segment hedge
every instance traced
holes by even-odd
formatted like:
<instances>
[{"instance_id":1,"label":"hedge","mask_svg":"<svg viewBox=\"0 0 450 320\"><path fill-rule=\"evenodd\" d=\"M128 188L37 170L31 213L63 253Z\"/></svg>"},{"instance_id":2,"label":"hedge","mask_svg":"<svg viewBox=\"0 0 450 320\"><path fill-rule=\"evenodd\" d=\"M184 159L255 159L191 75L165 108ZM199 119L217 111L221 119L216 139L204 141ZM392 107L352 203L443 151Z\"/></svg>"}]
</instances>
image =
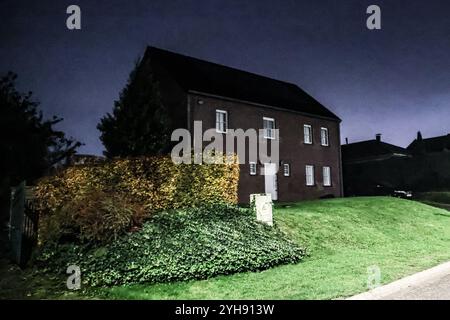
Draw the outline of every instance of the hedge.
<instances>
[{"instance_id":1,"label":"hedge","mask_svg":"<svg viewBox=\"0 0 450 320\"><path fill-rule=\"evenodd\" d=\"M83 227L89 228L89 223L94 220L96 212L95 203L92 199L99 199L99 192L114 201L104 199L103 214L109 214L113 220L115 216L127 218L120 227L126 229L132 227L132 221L138 213L141 217L143 211L148 216L159 210L192 207L217 203L237 204L237 191L239 175L239 166L236 161L224 164L174 164L169 156L167 156L111 160L97 164L70 167L52 176L46 177L39 181L35 189L37 202L36 207L40 213L40 239L45 241L47 236L52 233L63 233L60 227L83 233ZM80 220L85 217L75 216L80 207L85 211L89 219L84 219L88 225L79 225ZM101 240L101 236L92 235L85 238ZM134 207L136 212L124 212L129 207ZM107 234L107 228L102 230L102 234ZM123 210L113 210L114 206ZM93 205L83 206L85 202ZM97 219L99 225L103 222ZM97 210L100 215L102 210Z\"/></svg>"},{"instance_id":2,"label":"hedge","mask_svg":"<svg viewBox=\"0 0 450 320\"><path fill-rule=\"evenodd\" d=\"M214 205L199 208L181 209L156 213L144 224L141 230L121 236L118 240L101 247L93 247L86 245L62 245L45 247L39 259L40 269L45 272L53 272L64 274L68 265L77 265L81 267L82 283L93 286L106 286L136 283L151 283L203 279L218 275L249 271L261 271L280 264L298 263L305 255L305 249L292 242L277 226L269 227L256 221L252 210L226 205Z\"/></svg>"}]
</instances>

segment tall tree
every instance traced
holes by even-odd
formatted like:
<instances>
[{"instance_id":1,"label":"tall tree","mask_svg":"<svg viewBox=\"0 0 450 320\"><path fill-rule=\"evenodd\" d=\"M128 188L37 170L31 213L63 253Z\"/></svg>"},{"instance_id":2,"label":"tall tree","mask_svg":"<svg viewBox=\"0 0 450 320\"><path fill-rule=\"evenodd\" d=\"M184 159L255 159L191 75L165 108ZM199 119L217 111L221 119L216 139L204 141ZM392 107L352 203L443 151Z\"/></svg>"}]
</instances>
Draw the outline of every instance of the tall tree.
<instances>
[{"instance_id":1,"label":"tall tree","mask_svg":"<svg viewBox=\"0 0 450 320\"><path fill-rule=\"evenodd\" d=\"M130 75L126 85L119 95L119 100L115 101L112 113L107 113L100 121L97 127L101 134L100 138L103 143L106 150L104 153L106 157L119 157L149 155L160 154L164 152L170 141L170 122L167 110L162 101L158 83L154 80L152 72L147 68L142 67L138 59Z\"/></svg>"},{"instance_id":2,"label":"tall tree","mask_svg":"<svg viewBox=\"0 0 450 320\"><path fill-rule=\"evenodd\" d=\"M23 94L17 91L16 86L17 75L10 72L0 78L0 197L7 198L9 194L9 188L23 180L31 181L39 177L56 164L62 162L75 153L77 148L82 144L70 138L66 138L63 132L54 129L54 125L63 120L55 116L51 119L44 121L42 112L38 108L40 104L32 99L32 93Z\"/></svg>"}]
</instances>

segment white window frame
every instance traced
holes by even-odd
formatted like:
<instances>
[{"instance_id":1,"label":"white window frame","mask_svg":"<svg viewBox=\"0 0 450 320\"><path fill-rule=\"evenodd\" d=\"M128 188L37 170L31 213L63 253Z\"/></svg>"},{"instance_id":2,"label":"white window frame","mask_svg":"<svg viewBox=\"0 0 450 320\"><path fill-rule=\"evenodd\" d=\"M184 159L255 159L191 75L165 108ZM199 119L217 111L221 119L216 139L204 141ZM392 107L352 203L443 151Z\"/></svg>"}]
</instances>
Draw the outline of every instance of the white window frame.
<instances>
[{"instance_id":1,"label":"white window frame","mask_svg":"<svg viewBox=\"0 0 450 320\"><path fill-rule=\"evenodd\" d=\"M284 163L283 166L283 175L286 177L290 176L290 164L288 163Z\"/></svg>"},{"instance_id":2,"label":"white window frame","mask_svg":"<svg viewBox=\"0 0 450 320\"><path fill-rule=\"evenodd\" d=\"M275 118L263 117L263 121L264 137L266 139L271 139L271 140L275 139ZM269 121L273 123L273 128L267 128L264 126L265 122L265 121ZM269 135L268 133L270 132L271 134Z\"/></svg>"},{"instance_id":3,"label":"white window frame","mask_svg":"<svg viewBox=\"0 0 450 320\"><path fill-rule=\"evenodd\" d=\"M257 174L257 166L256 162L249 162L249 171L250 175L254 176L255 175Z\"/></svg>"},{"instance_id":4,"label":"white window frame","mask_svg":"<svg viewBox=\"0 0 450 320\"><path fill-rule=\"evenodd\" d=\"M303 139L305 144L312 144L313 142L313 133L312 126L308 124L304 124L303 129L303 131L304 139ZM306 130L307 128L309 132L307 136L306 132ZM307 141L306 137L309 137L309 140Z\"/></svg>"},{"instance_id":5,"label":"white window frame","mask_svg":"<svg viewBox=\"0 0 450 320\"><path fill-rule=\"evenodd\" d=\"M321 145L324 146L329 146L329 133L328 128L324 127L321 127Z\"/></svg>"},{"instance_id":6,"label":"white window frame","mask_svg":"<svg viewBox=\"0 0 450 320\"><path fill-rule=\"evenodd\" d=\"M216 109L216 132L219 133L227 133L228 129L228 112L225 110ZM224 126L225 130L224 131L220 129L220 125L222 122L220 122L218 118L218 114L222 114L225 115L225 121L223 122Z\"/></svg>"},{"instance_id":7,"label":"white window frame","mask_svg":"<svg viewBox=\"0 0 450 320\"><path fill-rule=\"evenodd\" d=\"M314 172L314 166L312 165L306 165L305 168L305 172L306 186L313 186L315 185ZM308 170L311 169L311 174L308 173ZM310 177L310 179L307 178Z\"/></svg>"},{"instance_id":8,"label":"white window frame","mask_svg":"<svg viewBox=\"0 0 450 320\"><path fill-rule=\"evenodd\" d=\"M322 171L323 175L323 186L328 187L330 187L332 185L331 176L331 167L328 166L324 166Z\"/></svg>"}]
</instances>

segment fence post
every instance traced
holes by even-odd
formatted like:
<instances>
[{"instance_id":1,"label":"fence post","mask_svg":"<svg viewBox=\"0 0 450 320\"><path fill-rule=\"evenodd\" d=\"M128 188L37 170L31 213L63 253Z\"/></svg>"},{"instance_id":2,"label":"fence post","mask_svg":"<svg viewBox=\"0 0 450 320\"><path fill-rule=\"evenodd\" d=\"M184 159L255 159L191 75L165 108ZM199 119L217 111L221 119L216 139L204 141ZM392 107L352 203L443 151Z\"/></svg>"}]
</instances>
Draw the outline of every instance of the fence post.
<instances>
[{"instance_id":1,"label":"fence post","mask_svg":"<svg viewBox=\"0 0 450 320\"><path fill-rule=\"evenodd\" d=\"M10 225L9 223L10 230L9 234L11 247L12 258L15 263L21 264L22 240L22 232L25 207L25 181L22 181L17 187L13 188L11 192L10 211Z\"/></svg>"}]
</instances>

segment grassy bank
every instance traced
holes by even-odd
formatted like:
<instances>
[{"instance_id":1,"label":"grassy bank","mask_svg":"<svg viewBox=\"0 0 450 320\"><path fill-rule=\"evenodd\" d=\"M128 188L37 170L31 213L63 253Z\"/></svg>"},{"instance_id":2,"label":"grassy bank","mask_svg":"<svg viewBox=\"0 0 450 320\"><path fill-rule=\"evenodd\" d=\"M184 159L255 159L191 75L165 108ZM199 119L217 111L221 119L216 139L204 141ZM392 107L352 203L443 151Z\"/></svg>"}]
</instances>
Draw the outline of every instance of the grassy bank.
<instances>
[{"instance_id":1,"label":"grassy bank","mask_svg":"<svg viewBox=\"0 0 450 320\"><path fill-rule=\"evenodd\" d=\"M66 292L61 281L61 298L161 299L329 299L340 298L367 291L367 268L375 265L381 269L381 282L386 283L450 260L450 212L417 202L387 197L365 197L311 201L276 207L274 214L276 224L296 242L307 247L310 255L298 264L278 266L261 272L248 272L211 278L207 280L122 286L103 289L89 289L75 294ZM30 297L43 298L42 288L32 288Z\"/></svg>"},{"instance_id":2,"label":"grassy bank","mask_svg":"<svg viewBox=\"0 0 450 320\"><path fill-rule=\"evenodd\" d=\"M443 210L412 201L382 197L354 198L313 201L293 204L288 207L280 206L275 209L276 223L297 242L306 245L310 250L310 256L301 263L277 267L261 272L251 272L213 278L208 280L149 285L123 286L110 288L97 293L104 297L123 299L330 299L343 297L366 291L367 285L367 268L374 265L381 269L381 283L387 283L407 275L433 266L439 263L450 259L450 214Z\"/></svg>"}]
</instances>

